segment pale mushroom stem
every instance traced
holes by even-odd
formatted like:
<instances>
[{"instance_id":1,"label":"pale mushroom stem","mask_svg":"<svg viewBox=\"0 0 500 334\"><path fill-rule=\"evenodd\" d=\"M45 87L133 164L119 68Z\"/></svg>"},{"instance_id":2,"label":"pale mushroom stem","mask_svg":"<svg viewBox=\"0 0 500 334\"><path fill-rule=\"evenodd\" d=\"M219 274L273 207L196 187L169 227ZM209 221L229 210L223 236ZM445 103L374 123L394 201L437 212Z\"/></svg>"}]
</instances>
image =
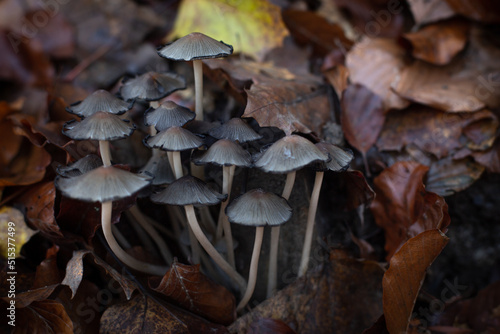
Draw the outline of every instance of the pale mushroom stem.
<instances>
[{"instance_id":1,"label":"pale mushroom stem","mask_svg":"<svg viewBox=\"0 0 500 334\"><path fill-rule=\"evenodd\" d=\"M269 261L267 293L267 297L270 298L273 294L276 288L277 284L277 272L278 252L278 248L280 232L280 226L275 226L271 228L270 256ZM290 196L295 180L296 172L294 171L287 174L286 182L282 193L282 197L288 200Z\"/></svg>"},{"instance_id":2,"label":"pale mushroom stem","mask_svg":"<svg viewBox=\"0 0 500 334\"><path fill-rule=\"evenodd\" d=\"M236 311L240 311L246 306L252 295L254 291L256 283L258 268L259 259L262 242L264 231L264 227L257 227L256 230L254 245L251 261L247 288L242 299L237 306Z\"/></svg>"},{"instance_id":3,"label":"pale mushroom stem","mask_svg":"<svg viewBox=\"0 0 500 334\"><path fill-rule=\"evenodd\" d=\"M150 264L138 260L131 256L122 249L114 237L111 226L112 226L111 220L112 216L112 201L107 201L102 203L101 210L101 217L102 227L105 239L113 252L121 262L135 270L143 272L152 275L162 276L166 273L168 269L167 267Z\"/></svg>"},{"instance_id":4,"label":"pale mushroom stem","mask_svg":"<svg viewBox=\"0 0 500 334\"><path fill-rule=\"evenodd\" d=\"M188 229L191 248L192 263L196 264L200 263L200 255L201 251L197 239L193 233L192 229L189 224ZM182 178L183 174L182 163L181 159L181 155L180 151L174 151L172 155L173 158L174 172L176 179Z\"/></svg>"},{"instance_id":5,"label":"pale mushroom stem","mask_svg":"<svg viewBox=\"0 0 500 334\"><path fill-rule=\"evenodd\" d=\"M215 248L210 242L202 231L197 219L196 216L193 205L184 206L188 222L194 234L200 243L201 245L214 261L239 287L241 292L246 290L246 282L244 278L222 257Z\"/></svg>"},{"instance_id":6,"label":"pale mushroom stem","mask_svg":"<svg viewBox=\"0 0 500 334\"><path fill-rule=\"evenodd\" d=\"M172 171L176 171L175 170L173 159L173 153L175 153L171 151L167 151L167 155L170 166Z\"/></svg>"},{"instance_id":7,"label":"pale mushroom stem","mask_svg":"<svg viewBox=\"0 0 500 334\"><path fill-rule=\"evenodd\" d=\"M228 204L231 191L230 185L232 184L231 175L231 168L234 172L234 166L223 166L223 177L222 194L227 195L226 201L222 202L220 208L218 223L217 228L217 233L219 229L222 235L222 229L224 232L224 236L226 247L226 251L228 261L234 269L235 265L235 260L233 242L231 229L231 225L226 214L225 213L225 209ZM218 240L222 237L218 232L215 239ZM220 225L223 228L219 228Z\"/></svg>"},{"instance_id":8,"label":"pale mushroom stem","mask_svg":"<svg viewBox=\"0 0 500 334\"><path fill-rule=\"evenodd\" d=\"M109 141L101 140L99 142L99 148L103 165L104 167L108 167L111 166L111 161L110 146Z\"/></svg>"},{"instance_id":9,"label":"pale mushroom stem","mask_svg":"<svg viewBox=\"0 0 500 334\"><path fill-rule=\"evenodd\" d=\"M299 268L298 276L301 277L306 273L308 265L309 260L313 234L318 203L324 172L320 171L316 173L315 180L312 192L311 197L308 214L305 237L304 242L301 260Z\"/></svg>"},{"instance_id":10,"label":"pale mushroom stem","mask_svg":"<svg viewBox=\"0 0 500 334\"><path fill-rule=\"evenodd\" d=\"M204 121L203 108L203 75L202 60L193 60L194 81L195 83L195 106L196 120Z\"/></svg>"}]
</instances>

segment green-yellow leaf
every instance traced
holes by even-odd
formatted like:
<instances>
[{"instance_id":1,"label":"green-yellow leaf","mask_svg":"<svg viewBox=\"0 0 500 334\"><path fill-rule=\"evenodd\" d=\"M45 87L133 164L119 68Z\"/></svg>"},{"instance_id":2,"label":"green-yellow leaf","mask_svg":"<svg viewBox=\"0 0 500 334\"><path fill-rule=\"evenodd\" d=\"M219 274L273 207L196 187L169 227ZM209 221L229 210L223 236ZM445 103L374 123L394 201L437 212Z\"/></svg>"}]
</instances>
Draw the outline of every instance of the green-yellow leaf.
<instances>
[{"instance_id":1,"label":"green-yellow leaf","mask_svg":"<svg viewBox=\"0 0 500 334\"><path fill-rule=\"evenodd\" d=\"M19 257L22 246L30 240L31 236L38 232L31 229L26 225L22 212L14 208L5 206L0 209L0 256L5 259L12 258L11 253L15 253L15 258Z\"/></svg>"},{"instance_id":2,"label":"green-yellow leaf","mask_svg":"<svg viewBox=\"0 0 500 334\"><path fill-rule=\"evenodd\" d=\"M193 32L200 32L213 38L224 42L233 46L234 50L254 57L259 60L271 49L282 45L284 37L289 34L281 18L280 8L266 0L255 0L251 1L237 0L182 0L173 29L167 38L169 42Z\"/></svg>"}]
</instances>

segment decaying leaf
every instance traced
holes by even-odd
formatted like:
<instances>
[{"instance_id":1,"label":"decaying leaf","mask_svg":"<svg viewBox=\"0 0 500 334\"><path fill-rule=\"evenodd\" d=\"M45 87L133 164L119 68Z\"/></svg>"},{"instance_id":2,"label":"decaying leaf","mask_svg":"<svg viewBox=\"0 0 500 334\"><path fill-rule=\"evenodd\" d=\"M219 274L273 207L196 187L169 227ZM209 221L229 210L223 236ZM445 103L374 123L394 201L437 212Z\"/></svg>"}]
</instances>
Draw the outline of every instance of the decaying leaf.
<instances>
[{"instance_id":1,"label":"decaying leaf","mask_svg":"<svg viewBox=\"0 0 500 334\"><path fill-rule=\"evenodd\" d=\"M36 301L24 308L18 309L16 322L21 325L16 333L48 333L73 334L73 323L67 314L63 305L58 302L53 300L45 299L46 300Z\"/></svg>"},{"instance_id":2,"label":"decaying leaf","mask_svg":"<svg viewBox=\"0 0 500 334\"><path fill-rule=\"evenodd\" d=\"M1 171L0 180L0 187L7 186L24 185L28 185L41 181L45 174L46 168L51 163L51 157L44 148L27 145L21 146L17 155L5 169Z\"/></svg>"},{"instance_id":3,"label":"decaying leaf","mask_svg":"<svg viewBox=\"0 0 500 334\"><path fill-rule=\"evenodd\" d=\"M349 71L351 82L361 84L383 99L384 112L390 109L402 109L409 105L409 102L392 91L390 87L393 82L400 74L405 65L404 58L405 50L392 39L374 38L373 39L365 37L353 47L346 57L346 65Z\"/></svg>"},{"instance_id":4,"label":"decaying leaf","mask_svg":"<svg viewBox=\"0 0 500 334\"><path fill-rule=\"evenodd\" d=\"M484 152L475 152L471 154L477 162L486 167L487 170L494 173L500 173L500 138L497 138L492 147L488 150Z\"/></svg>"},{"instance_id":5,"label":"decaying leaf","mask_svg":"<svg viewBox=\"0 0 500 334\"><path fill-rule=\"evenodd\" d=\"M37 231L33 230L27 226L22 213L18 209L5 206L0 209L0 254L3 259L13 258L19 257L23 245L29 241L30 239ZM14 252L8 250L8 248L14 248Z\"/></svg>"},{"instance_id":6,"label":"decaying leaf","mask_svg":"<svg viewBox=\"0 0 500 334\"><path fill-rule=\"evenodd\" d=\"M489 0L446 0L447 3L451 8L456 13L475 20L488 23L500 23L500 7L498 2Z\"/></svg>"},{"instance_id":7,"label":"decaying leaf","mask_svg":"<svg viewBox=\"0 0 500 334\"><path fill-rule=\"evenodd\" d=\"M368 183L363 173L359 171L353 170L342 173L344 178L345 176L346 182L346 208L349 210L355 209L362 205L366 205L370 204L375 197L375 193L372 188Z\"/></svg>"},{"instance_id":8,"label":"decaying leaf","mask_svg":"<svg viewBox=\"0 0 500 334\"><path fill-rule=\"evenodd\" d=\"M374 322L381 315L381 281L384 271L376 262L368 261L361 261L351 258L342 251L332 250L328 263L317 268L280 291L273 297L261 303L249 313L241 317L228 328L232 333L247 334L254 319L267 318L279 319L286 324L293 324L292 328L298 333L306 334L311 333L319 334L336 332L341 333L360 333Z\"/></svg>"},{"instance_id":9,"label":"decaying leaf","mask_svg":"<svg viewBox=\"0 0 500 334\"><path fill-rule=\"evenodd\" d=\"M413 162L398 162L380 173L374 180L376 196L370 207L374 216L376 223L384 229L386 241L385 248L387 254L386 258L388 262L394 254L407 240L426 230L439 228L444 232L450 221L446 203L443 198L434 193L428 192L424 189L423 179L428 170L426 166Z\"/></svg>"},{"instance_id":10,"label":"decaying leaf","mask_svg":"<svg viewBox=\"0 0 500 334\"><path fill-rule=\"evenodd\" d=\"M227 0L182 0L173 29L167 38L169 42L176 38L198 31L203 33L215 39L224 41L225 43L233 45L235 52L241 52L252 56L261 61L266 53L273 48L281 45L288 32L281 18L280 8L268 1L264 0L234 2Z\"/></svg>"},{"instance_id":11,"label":"decaying leaf","mask_svg":"<svg viewBox=\"0 0 500 334\"><path fill-rule=\"evenodd\" d=\"M410 319L417 296L423 282L427 269L447 244L449 239L438 229L433 229L425 231L410 239L397 251L391 259L389 267L383 278L383 298L384 312L387 328L390 334L406 333L409 325Z\"/></svg>"},{"instance_id":12,"label":"decaying leaf","mask_svg":"<svg viewBox=\"0 0 500 334\"><path fill-rule=\"evenodd\" d=\"M59 246L55 245L47 250L45 258L37 267L36 270L35 279L33 283L32 289L36 289L51 285L55 285L61 283L59 272L57 265L57 254L59 250Z\"/></svg>"},{"instance_id":13,"label":"decaying leaf","mask_svg":"<svg viewBox=\"0 0 500 334\"><path fill-rule=\"evenodd\" d=\"M205 318L216 323L228 325L234 321L236 317L234 295L222 286L213 282L207 277L200 272L200 265L184 265L175 261L161 280L158 278L151 278L148 283L152 289L166 296L188 310Z\"/></svg>"},{"instance_id":14,"label":"decaying leaf","mask_svg":"<svg viewBox=\"0 0 500 334\"><path fill-rule=\"evenodd\" d=\"M421 25L441 20L446 19L455 15L455 12L451 9L446 0L429 0L425 1L419 0L408 0L413 17L417 25Z\"/></svg>"},{"instance_id":15,"label":"decaying leaf","mask_svg":"<svg viewBox=\"0 0 500 334\"><path fill-rule=\"evenodd\" d=\"M447 157L431 164L426 179L426 190L431 191L441 196L448 196L465 189L480 178L485 169L483 166L469 158L459 160L455 160L450 157Z\"/></svg>"}]
</instances>

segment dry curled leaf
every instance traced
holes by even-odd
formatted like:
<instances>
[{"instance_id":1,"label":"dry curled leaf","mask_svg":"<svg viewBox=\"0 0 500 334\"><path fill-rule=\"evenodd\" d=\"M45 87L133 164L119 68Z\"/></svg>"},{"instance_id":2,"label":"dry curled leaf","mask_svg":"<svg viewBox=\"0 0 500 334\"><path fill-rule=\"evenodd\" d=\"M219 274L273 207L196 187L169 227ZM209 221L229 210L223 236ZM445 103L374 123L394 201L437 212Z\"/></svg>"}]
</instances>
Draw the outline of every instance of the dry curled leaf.
<instances>
[{"instance_id":1,"label":"dry curled leaf","mask_svg":"<svg viewBox=\"0 0 500 334\"><path fill-rule=\"evenodd\" d=\"M152 289L166 296L171 300L176 302L186 309L207 319L214 322L227 325L233 322L236 317L235 306L235 299L231 292L222 286L215 283L200 272L200 265L187 265L181 264L175 261L161 280L158 278L151 278L149 284Z\"/></svg>"},{"instance_id":2,"label":"dry curled leaf","mask_svg":"<svg viewBox=\"0 0 500 334\"><path fill-rule=\"evenodd\" d=\"M66 311L63 305L58 302L53 300L45 299L46 300L36 301L26 307L17 310L16 321L19 325L15 333L24 333L29 334L33 333L48 334L56 333L61 334L73 334L73 324Z\"/></svg>"},{"instance_id":3,"label":"dry curled leaf","mask_svg":"<svg viewBox=\"0 0 500 334\"><path fill-rule=\"evenodd\" d=\"M422 285L427 269L447 244L449 240L440 230L435 229L425 231L410 239L393 256L390 261L389 268L383 278L383 303L387 329L390 334L395 334L406 333L408 328L414 305L419 291Z\"/></svg>"}]
</instances>

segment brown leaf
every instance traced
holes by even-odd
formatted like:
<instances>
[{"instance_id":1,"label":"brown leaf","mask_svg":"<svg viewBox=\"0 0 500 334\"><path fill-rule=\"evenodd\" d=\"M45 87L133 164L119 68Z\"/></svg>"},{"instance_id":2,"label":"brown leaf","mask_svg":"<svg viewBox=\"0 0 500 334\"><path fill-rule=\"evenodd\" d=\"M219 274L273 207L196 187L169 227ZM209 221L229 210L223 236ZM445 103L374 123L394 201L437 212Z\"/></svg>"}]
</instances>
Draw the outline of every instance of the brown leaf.
<instances>
[{"instance_id":1,"label":"brown leaf","mask_svg":"<svg viewBox=\"0 0 500 334\"><path fill-rule=\"evenodd\" d=\"M303 46L308 45L312 46L313 54L323 57L332 52L336 51L342 54L349 50L353 42L346 37L342 28L338 25L330 22L321 16L314 12L308 11L303 11L287 9L282 12L283 19L285 24L298 44Z\"/></svg>"},{"instance_id":2,"label":"brown leaf","mask_svg":"<svg viewBox=\"0 0 500 334\"><path fill-rule=\"evenodd\" d=\"M376 196L370 207L374 216L376 223L384 229L386 242L385 247L387 254L386 258L388 262L394 254L407 240L426 230L439 228L444 231L449 224L450 220L447 209L447 205L442 197L430 192L424 191L423 178L428 171L427 167L414 162L398 162L380 173L374 180Z\"/></svg>"},{"instance_id":3,"label":"brown leaf","mask_svg":"<svg viewBox=\"0 0 500 334\"><path fill-rule=\"evenodd\" d=\"M48 298L60 284L54 284L50 285L17 293L15 297L16 304L16 308L23 308L28 306L34 302L42 301ZM8 303L9 299L5 297L1 298Z\"/></svg>"},{"instance_id":4,"label":"brown leaf","mask_svg":"<svg viewBox=\"0 0 500 334\"><path fill-rule=\"evenodd\" d=\"M498 1L486 0L445 0L448 4L456 13L475 20L487 23L500 23L500 7Z\"/></svg>"},{"instance_id":5,"label":"brown leaf","mask_svg":"<svg viewBox=\"0 0 500 334\"><path fill-rule=\"evenodd\" d=\"M472 153L475 160L482 165L485 166L488 171L495 173L500 173L500 138L497 138L494 143L492 147L488 150L484 152L476 152Z\"/></svg>"},{"instance_id":6,"label":"brown leaf","mask_svg":"<svg viewBox=\"0 0 500 334\"><path fill-rule=\"evenodd\" d=\"M341 102L342 109L341 112L341 123L344 134L349 143L365 155L375 142L384 123L385 117L383 107L383 101L375 94L363 85L355 84L347 87L343 94Z\"/></svg>"},{"instance_id":7,"label":"brown leaf","mask_svg":"<svg viewBox=\"0 0 500 334\"><path fill-rule=\"evenodd\" d=\"M180 312L172 308L168 308L158 303L153 299L142 296L138 296L127 302L116 304L106 309L101 318L100 333L130 333L134 334L139 333L163 333L167 334L196 333L205 334L203 333L224 334L228 331L222 326L208 323L199 318L189 314Z\"/></svg>"},{"instance_id":8,"label":"brown leaf","mask_svg":"<svg viewBox=\"0 0 500 334\"><path fill-rule=\"evenodd\" d=\"M273 126L282 130L287 134L294 132L309 133L313 132L321 136L323 127L330 117L330 108L328 98L325 87L317 82L307 81L302 82L298 81L285 81L273 79L269 79L261 82L255 82L247 92L248 100L243 117L254 117L261 127Z\"/></svg>"},{"instance_id":9,"label":"brown leaf","mask_svg":"<svg viewBox=\"0 0 500 334\"><path fill-rule=\"evenodd\" d=\"M205 318L216 323L228 325L234 321L236 317L235 306L235 299L231 292L222 286L215 283L200 272L200 265L185 265L174 261L170 268L161 280L158 278L151 278L148 283L152 289L166 296L188 310Z\"/></svg>"},{"instance_id":10,"label":"brown leaf","mask_svg":"<svg viewBox=\"0 0 500 334\"><path fill-rule=\"evenodd\" d=\"M424 1L420 0L408 0L413 17L417 25L421 25L449 18L455 15L454 11L450 7L446 1L447 0L428 0Z\"/></svg>"},{"instance_id":11,"label":"brown leaf","mask_svg":"<svg viewBox=\"0 0 500 334\"><path fill-rule=\"evenodd\" d=\"M491 126L494 126L495 118L491 112L487 110L483 110L472 113L447 113L423 106L419 105L415 105L403 111L391 112L387 114L385 123L376 144L380 150L394 150L401 151L403 147L412 144L424 151L432 154L439 158L445 157L454 151L463 147L462 132L468 125L480 121L484 121L489 122Z\"/></svg>"},{"instance_id":12,"label":"brown leaf","mask_svg":"<svg viewBox=\"0 0 500 334\"><path fill-rule=\"evenodd\" d=\"M233 333L246 334L255 319L264 318L270 318L279 319L287 324L294 324L294 328L297 333L305 334L312 333L318 334L325 333L360 333L374 322L382 314L381 303L381 281L384 270L375 262L369 261L362 261L349 257L341 250L332 250L328 262L312 271L308 271L307 275L297 280L279 292L273 297L261 303L249 313L239 318L228 329Z\"/></svg>"},{"instance_id":13,"label":"brown leaf","mask_svg":"<svg viewBox=\"0 0 500 334\"><path fill-rule=\"evenodd\" d=\"M29 185L38 182L44 177L46 167L51 163L51 157L44 149L24 143L19 150L18 154L11 162L7 169L1 171L0 180L0 187L22 185Z\"/></svg>"},{"instance_id":14,"label":"brown leaf","mask_svg":"<svg viewBox=\"0 0 500 334\"><path fill-rule=\"evenodd\" d=\"M282 321L278 319L266 318L261 318L251 323L249 329L248 334L295 334L297 333L293 330L286 324Z\"/></svg>"},{"instance_id":15,"label":"brown leaf","mask_svg":"<svg viewBox=\"0 0 500 334\"><path fill-rule=\"evenodd\" d=\"M426 190L434 192L441 196L448 196L465 189L480 178L485 169L484 167L470 159L455 160L450 157L447 157L431 164L426 180Z\"/></svg>"},{"instance_id":16,"label":"brown leaf","mask_svg":"<svg viewBox=\"0 0 500 334\"><path fill-rule=\"evenodd\" d=\"M55 245L50 248L47 251L45 259L37 266L36 271L35 280L33 284L32 289L36 289L51 285L60 284L60 278L59 271L57 265L57 254L59 250L59 246Z\"/></svg>"},{"instance_id":17,"label":"brown leaf","mask_svg":"<svg viewBox=\"0 0 500 334\"><path fill-rule=\"evenodd\" d=\"M409 105L409 102L392 91L390 87L393 82L400 74L405 65L404 58L405 50L397 44L394 40L378 38L371 39L365 37L351 49L346 58L346 65L349 71L351 82L361 84L383 99L384 112L390 109L402 109Z\"/></svg>"},{"instance_id":18,"label":"brown leaf","mask_svg":"<svg viewBox=\"0 0 500 334\"><path fill-rule=\"evenodd\" d=\"M500 66L497 61L500 56L500 50L492 41L495 37L491 36L489 31L472 26L469 43L462 56L454 58L447 66L437 66L418 60L402 70L399 80L393 84L393 90L403 97L413 101L446 111L455 112L465 111L466 112L475 111L486 107L493 108L500 106L500 95L497 91L498 87L498 73Z\"/></svg>"},{"instance_id":19,"label":"brown leaf","mask_svg":"<svg viewBox=\"0 0 500 334\"><path fill-rule=\"evenodd\" d=\"M387 328L390 334L406 333L409 325L410 319L417 296L423 282L427 269L447 244L449 240L440 230L434 229L425 231L410 239L404 244L398 252L391 258L389 268L383 278L383 299L384 311Z\"/></svg>"},{"instance_id":20,"label":"brown leaf","mask_svg":"<svg viewBox=\"0 0 500 334\"><path fill-rule=\"evenodd\" d=\"M339 98L348 86L348 81L349 73L347 69L344 65L339 64L332 68L323 71L323 74L327 80L333 87L336 93Z\"/></svg>"},{"instance_id":21,"label":"brown leaf","mask_svg":"<svg viewBox=\"0 0 500 334\"><path fill-rule=\"evenodd\" d=\"M413 47L412 54L415 58L437 65L444 65L449 63L455 55L463 49L467 41L469 26L466 20L454 19L453 20L443 21L428 25L415 32L409 32L403 36L410 41Z\"/></svg>"},{"instance_id":22,"label":"brown leaf","mask_svg":"<svg viewBox=\"0 0 500 334\"><path fill-rule=\"evenodd\" d=\"M24 308L18 309L16 321L17 324L15 333L24 333L29 334L33 333L48 334L56 333L65 334L73 334L73 324L66 312L63 305L53 300L47 300L37 301Z\"/></svg>"},{"instance_id":23,"label":"brown leaf","mask_svg":"<svg viewBox=\"0 0 500 334\"><path fill-rule=\"evenodd\" d=\"M2 172L2 174L5 173L8 166L18 153L20 147L22 142L22 137L14 134L12 123L7 117L10 113L11 114L17 111L13 106L4 101L0 101L0 133L2 133L2 136L0 136L0 165Z\"/></svg>"},{"instance_id":24,"label":"brown leaf","mask_svg":"<svg viewBox=\"0 0 500 334\"><path fill-rule=\"evenodd\" d=\"M353 170L342 173L343 176L346 180L346 189L345 191L347 200L346 207L347 210L352 210L358 207L363 204L369 204L375 197L375 193L368 183L363 173L359 171Z\"/></svg>"}]
</instances>

